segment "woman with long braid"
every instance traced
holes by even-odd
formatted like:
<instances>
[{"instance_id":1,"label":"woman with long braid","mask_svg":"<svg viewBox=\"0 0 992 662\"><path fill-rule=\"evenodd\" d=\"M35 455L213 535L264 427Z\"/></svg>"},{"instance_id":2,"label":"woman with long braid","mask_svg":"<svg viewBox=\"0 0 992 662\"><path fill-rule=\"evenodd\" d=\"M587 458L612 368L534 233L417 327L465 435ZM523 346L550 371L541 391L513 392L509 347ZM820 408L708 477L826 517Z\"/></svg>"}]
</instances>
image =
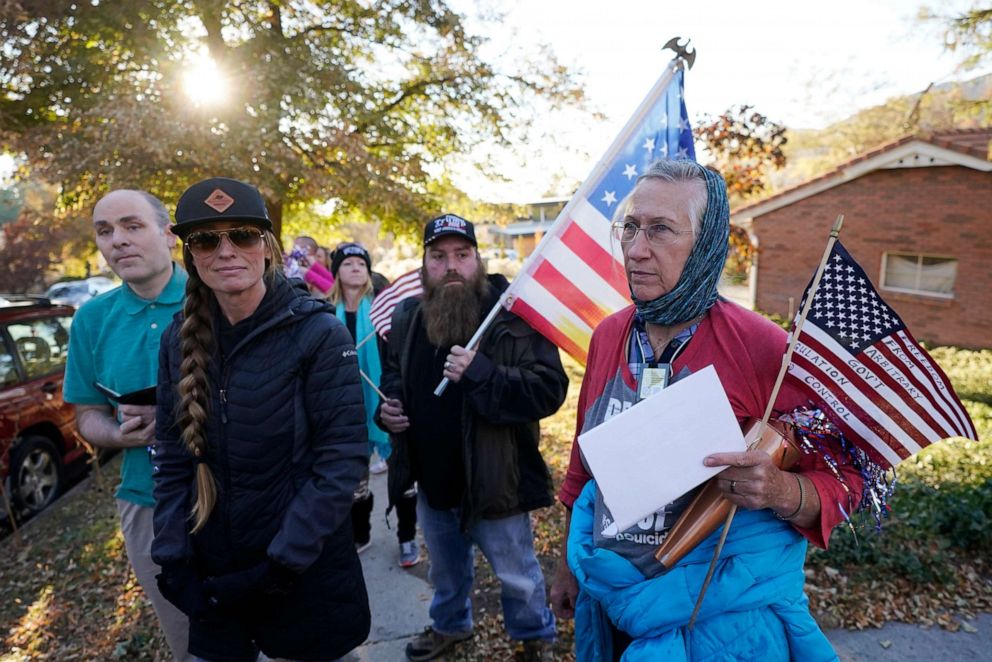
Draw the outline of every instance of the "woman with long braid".
<instances>
[{"instance_id":1,"label":"woman with long braid","mask_svg":"<svg viewBox=\"0 0 992 662\"><path fill-rule=\"evenodd\" d=\"M201 660L255 661L260 650L268 656L296 660L336 660L366 639L370 625L367 594L349 523L350 500L368 461L368 441L355 345L331 307L290 284L280 271L280 251L260 193L252 185L216 177L194 185L179 199L173 231L183 242L183 258L189 277L184 310L164 333L160 352L155 463L155 535L151 555L163 569L158 579L163 595L190 617L190 652Z\"/></svg>"}]
</instances>

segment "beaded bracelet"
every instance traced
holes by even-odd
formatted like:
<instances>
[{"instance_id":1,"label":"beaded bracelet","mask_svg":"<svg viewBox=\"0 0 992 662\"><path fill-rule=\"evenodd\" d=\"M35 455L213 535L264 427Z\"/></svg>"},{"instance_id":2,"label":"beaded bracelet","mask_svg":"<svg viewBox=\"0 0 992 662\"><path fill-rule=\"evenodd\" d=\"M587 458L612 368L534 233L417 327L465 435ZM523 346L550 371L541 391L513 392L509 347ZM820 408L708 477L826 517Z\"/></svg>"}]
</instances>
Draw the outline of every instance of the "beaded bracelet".
<instances>
[{"instance_id":1,"label":"beaded bracelet","mask_svg":"<svg viewBox=\"0 0 992 662\"><path fill-rule=\"evenodd\" d=\"M795 510L787 516L783 516L776 512L775 514L778 519L785 521L791 521L799 515L804 505L805 495L802 481L797 473L791 474L796 478L799 489L799 502Z\"/></svg>"}]
</instances>

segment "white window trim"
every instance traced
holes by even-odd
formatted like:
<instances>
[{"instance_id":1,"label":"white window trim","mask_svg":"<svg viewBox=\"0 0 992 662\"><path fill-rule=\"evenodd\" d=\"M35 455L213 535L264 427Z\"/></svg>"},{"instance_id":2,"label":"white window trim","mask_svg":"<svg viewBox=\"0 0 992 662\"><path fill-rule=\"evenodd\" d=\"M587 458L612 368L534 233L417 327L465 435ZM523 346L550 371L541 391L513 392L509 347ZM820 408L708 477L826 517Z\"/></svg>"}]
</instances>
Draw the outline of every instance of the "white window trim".
<instances>
[{"instance_id":1,"label":"white window trim","mask_svg":"<svg viewBox=\"0 0 992 662\"><path fill-rule=\"evenodd\" d=\"M951 256L897 251L883 251L879 278L880 288L887 291L946 300L951 300L955 298L954 292L948 293L947 294L928 290L910 289L890 286L885 284L885 278L887 266L887 259L890 254L902 256L913 256L917 258L917 266L924 257L952 260L957 263L959 259ZM917 273L917 279L918 281L920 272L918 268ZM955 284L956 286L957 275L955 272Z\"/></svg>"}]
</instances>

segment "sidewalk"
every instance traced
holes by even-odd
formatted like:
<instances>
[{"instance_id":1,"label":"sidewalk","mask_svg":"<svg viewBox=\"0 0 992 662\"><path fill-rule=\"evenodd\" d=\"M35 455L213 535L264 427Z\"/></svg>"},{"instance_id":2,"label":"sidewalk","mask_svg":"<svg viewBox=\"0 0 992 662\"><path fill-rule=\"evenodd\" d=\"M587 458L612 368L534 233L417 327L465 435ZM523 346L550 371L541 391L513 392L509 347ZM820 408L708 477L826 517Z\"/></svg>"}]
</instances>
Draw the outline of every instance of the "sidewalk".
<instances>
[{"instance_id":1,"label":"sidewalk","mask_svg":"<svg viewBox=\"0 0 992 662\"><path fill-rule=\"evenodd\" d=\"M428 609L433 592L427 580L428 563L421 535L418 528L418 539L422 552L422 561L411 569L404 569L398 566L399 546L396 530L396 513L390 513L390 529L386 524L383 514L387 504L386 474L371 475L371 489L376 498L372 518L372 545L361 556L372 611L372 628L367 642L344 658L345 662L389 662L405 660L405 648L407 643L430 623Z\"/></svg>"},{"instance_id":2,"label":"sidewalk","mask_svg":"<svg viewBox=\"0 0 992 662\"><path fill-rule=\"evenodd\" d=\"M960 631L953 633L935 626L927 629L914 625L890 622L880 629L859 631L855 630L827 630L826 634L843 662L895 661L904 662L937 662L941 660L958 660L965 661L992 660L992 614L982 613L972 621L960 620L965 624Z\"/></svg>"}]
</instances>

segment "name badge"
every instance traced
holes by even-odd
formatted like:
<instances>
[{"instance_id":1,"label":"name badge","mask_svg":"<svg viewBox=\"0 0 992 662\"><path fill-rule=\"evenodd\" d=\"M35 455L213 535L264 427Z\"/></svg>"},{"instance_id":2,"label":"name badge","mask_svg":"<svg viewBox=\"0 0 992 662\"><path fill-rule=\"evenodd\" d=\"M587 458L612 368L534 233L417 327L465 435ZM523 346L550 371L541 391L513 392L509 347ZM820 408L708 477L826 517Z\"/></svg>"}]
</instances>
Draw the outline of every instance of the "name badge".
<instances>
[{"instance_id":1,"label":"name badge","mask_svg":"<svg viewBox=\"0 0 992 662\"><path fill-rule=\"evenodd\" d=\"M646 367L642 370L638 398L642 400L658 392L667 387L670 378L671 368L671 364L663 364L656 366Z\"/></svg>"}]
</instances>

